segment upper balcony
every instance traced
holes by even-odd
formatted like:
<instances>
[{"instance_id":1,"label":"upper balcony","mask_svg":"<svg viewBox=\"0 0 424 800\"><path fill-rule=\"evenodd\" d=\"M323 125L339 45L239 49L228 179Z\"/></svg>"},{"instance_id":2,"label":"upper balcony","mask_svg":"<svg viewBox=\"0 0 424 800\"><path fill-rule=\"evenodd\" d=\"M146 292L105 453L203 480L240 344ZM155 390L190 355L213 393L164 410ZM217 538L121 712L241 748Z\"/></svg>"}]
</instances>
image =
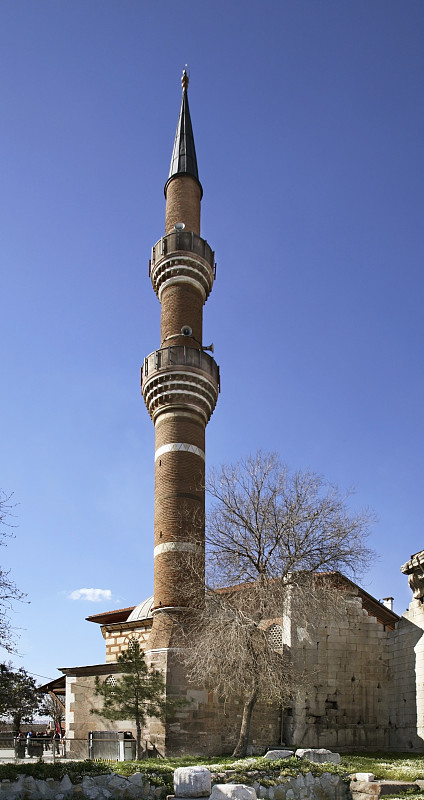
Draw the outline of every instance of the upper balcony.
<instances>
[{"instance_id":1,"label":"upper balcony","mask_svg":"<svg viewBox=\"0 0 424 800\"><path fill-rule=\"evenodd\" d=\"M211 290L216 273L216 265L214 259L214 252L206 241L196 234L190 231L180 230L174 230L159 240L152 248L152 255L149 265L149 273L155 291L159 298L165 286L170 283L185 282L194 283L201 292L205 301Z\"/></svg>"}]
</instances>

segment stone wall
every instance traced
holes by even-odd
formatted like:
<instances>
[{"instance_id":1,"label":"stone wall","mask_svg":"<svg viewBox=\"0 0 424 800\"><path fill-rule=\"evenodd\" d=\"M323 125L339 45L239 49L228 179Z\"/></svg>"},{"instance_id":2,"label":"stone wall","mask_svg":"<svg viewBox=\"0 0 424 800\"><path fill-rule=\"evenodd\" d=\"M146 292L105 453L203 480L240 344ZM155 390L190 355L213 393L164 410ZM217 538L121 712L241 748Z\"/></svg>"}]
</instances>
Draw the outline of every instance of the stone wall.
<instances>
[{"instance_id":1,"label":"stone wall","mask_svg":"<svg viewBox=\"0 0 424 800\"><path fill-rule=\"evenodd\" d=\"M249 745L251 754L260 754L270 745L286 744L304 747L326 747L343 751L350 749L386 749L393 745L393 697L394 641L401 661L402 642L408 637L408 652L414 651L413 632L417 628L409 622L402 622L398 632L389 631L363 608L361 598L347 593L343 597L343 610L332 619L327 614L321 619L299 623L293 619L290 625L280 619L285 646L290 648L295 669L306 672L312 677L307 689L299 693L290 707L283 712L276 706L259 704L254 708ZM235 698L231 703L224 703L212 692L187 685L183 669L179 663L171 628L155 642L152 634L146 656L167 678L167 693L187 698L187 705L178 710L171 723L166 726L156 720L151 721L148 738L161 754L177 756L187 753L205 755L231 753L235 745L242 715L242 703ZM76 739L86 739L89 729L132 730L133 724L102 722L88 712L93 700L94 677L80 675L68 678L69 733ZM405 674L410 704L413 709L415 690L409 674ZM111 663L106 665L104 675L117 666ZM72 709L78 707L78 720L72 718Z\"/></svg>"},{"instance_id":2,"label":"stone wall","mask_svg":"<svg viewBox=\"0 0 424 800\"><path fill-rule=\"evenodd\" d=\"M67 757L71 758L84 759L88 757L88 733L93 730L112 731L118 731L127 730L132 732L135 738L135 729L134 722L129 720L115 721L108 720L100 715L91 713L91 709L101 709L103 701L101 697L95 695L95 680L98 675L103 681L110 673L119 676L116 665L105 664L107 665L97 665L95 674L86 674L90 669L94 671L94 667L82 667L70 670L66 677L66 731Z\"/></svg>"},{"instance_id":3,"label":"stone wall","mask_svg":"<svg viewBox=\"0 0 424 800\"><path fill-rule=\"evenodd\" d=\"M0 800L17 800L28 796L33 800L62 800L81 797L81 793L92 800L108 797L112 799L139 798L143 800L159 800L169 794L169 788L152 785L141 773L135 773L127 778L115 774L92 777L85 776L80 783L73 784L67 775L60 782L52 779L37 780L29 776L21 776L15 781L4 780L0 782ZM270 787L265 787L258 783L253 785L257 797L266 800L348 800L349 794L348 785L340 777L326 773L319 777L315 777L310 773L294 777L288 777L280 784ZM228 790L232 784L225 784L223 789Z\"/></svg>"},{"instance_id":4,"label":"stone wall","mask_svg":"<svg viewBox=\"0 0 424 800\"><path fill-rule=\"evenodd\" d=\"M282 744L309 747L323 747L345 751L350 749L424 751L424 597L415 596L408 610L393 629L393 620L387 626L364 606L364 596L354 592L353 585L343 593L342 609L333 616L327 612L311 620L311 613L300 623L297 614L287 614L285 619L273 620L282 627L284 647L288 648L296 670L305 672L311 677L306 689L301 690L282 714L278 707L258 704L254 710L249 745L250 754L261 754L267 747ZM147 641L150 621L145 626L138 624L127 631L124 624L111 626L108 659L117 653L110 648L124 646L126 635L140 634L148 657L166 677L168 694L187 698L188 702L166 727L154 719L144 737L163 755L180 755L187 753L206 756L232 753L242 717L242 703L235 698L229 703L222 702L213 692L187 685L182 667L178 661L178 646L171 620L169 630L163 625L152 628ZM123 721L115 724L90 715L90 707L97 702L94 696L95 676L110 674L119 667L112 660L104 665L67 670L67 735L85 743L89 729L133 730L133 724ZM376 615L380 615L381 605L373 600ZM73 750L78 757L80 751L75 743Z\"/></svg>"},{"instance_id":5,"label":"stone wall","mask_svg":"<svg viewBox=\"0 0 424 800\"><path fill-rule=\"evenodd\" d=\"M176 757L186 754L205 756L229 754L234 750L240 727L243 709L243 703L235 698L231 702L225 702L213 692L200 687L195 687L187 683L184 668L178 658L178 649L171 647L146 652L148 659L158 670L167 675L167 694L186 699L186 704L176 711L171 723L164 725L157 720L152 720L150 724L150 740L161 754L170 757ZM281 712L277 707L258 703L253 712L252 729L248 750L252 754L262 754L271 743L276 745L280 742Z\"/></svg>"},{"instance_id":6,"label":"stone wall","mask_svg":"<svg viewBox=\"0 0 424 800\"><path fill-rule=\"evenodd\" d=\"M327 616L313 625L309 619L307 625L292 631L292 653L296 668L300 671L305 670L312 678L310 686L296 697L291 707L284 711L284 741L289 745L304 747L324 747L341 751L349 749L372 749L387 748L389 741L389 706L391 678L389 667L390 661L390 632L363 608L360 597L346 596L344 611L331 622Z\"/></svg>"},{"instance_id":7,"label":"stone wall","mask_svg":"<svg viewBox=\"0 0 424 800\"><path fill-rule=\"evenodd\" d=\"M389 705L389 722L390 728L389 745L390 749L399 750L424 752L424 608L420 599L414 599L391 635L390 660L392 679L391 693Z\"/></svg>"}]
</instances>

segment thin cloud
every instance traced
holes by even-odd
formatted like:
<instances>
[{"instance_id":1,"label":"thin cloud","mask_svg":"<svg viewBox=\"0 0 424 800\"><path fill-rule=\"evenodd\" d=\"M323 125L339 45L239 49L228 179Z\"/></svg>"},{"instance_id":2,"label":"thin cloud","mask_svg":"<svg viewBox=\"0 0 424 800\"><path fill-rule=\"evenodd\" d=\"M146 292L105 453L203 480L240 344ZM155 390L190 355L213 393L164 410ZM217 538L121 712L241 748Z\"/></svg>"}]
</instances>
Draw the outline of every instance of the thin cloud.
<instances>
[{"instance_id":1,"label":"thin cloud","mask_svg":"<svg viewBox=\"0 0 424 800\"><path fill-rule=\"evenodd\" d=\"M111 600L112 596L112 592L108 589L90 588L82 588L73 591L68 595L68 599L75 600L86 600L90 602L100 602L106 600Z\"/></svg>"}]
</instances>

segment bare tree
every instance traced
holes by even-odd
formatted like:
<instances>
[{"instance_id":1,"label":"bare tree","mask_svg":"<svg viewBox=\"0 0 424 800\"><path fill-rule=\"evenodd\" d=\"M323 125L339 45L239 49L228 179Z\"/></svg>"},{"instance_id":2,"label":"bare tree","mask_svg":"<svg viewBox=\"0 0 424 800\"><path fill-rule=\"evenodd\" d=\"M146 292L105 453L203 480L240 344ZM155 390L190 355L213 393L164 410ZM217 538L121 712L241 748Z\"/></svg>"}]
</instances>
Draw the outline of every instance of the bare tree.
<instances>
[{"instance_id":1,"label":"bare tree","mask_svg":"<svg viewBox=\"0 0 424 800\"><path fill-rule=\"evenodd\" d=\"M340 572L355 576L363 570L371 554L365 545L372 516L368 511L352 512L347 505L348 495L343 495L320 476L309 472L290 472L275 455L260 453L211 474L206 490L214 502L206 523L207 575L205 602L187 615L185 661L189 679L198 685L207 685L225 699L240 697L243 702L243 715L234 756L245 756L247 748L252 713L257 701L285 703L294 688L306 680L307 676L296 673L290 658L290 650L274 639L272 626L289 615L305 619L311 607L332 610L340 593L335 589Z\"/></svg>"},{"instance_id":2,"label":"bare tree","mask_svg":"<svg viewBox=\"0 0 424 800\"><path fill-rule=\"evenodd\" d=\"M13 602L17 600L23 600L25 596L17 587L10 577L10 571L4 569L0 566L0 647L3 647L8 653L16 652L16 633L13 629L9 617ZM7 538L13 536L13 527L9 521L12 514L13 505L11 502L11 495L7 495L0 489L0 546L4 546Z\"/></svg>"},{"instance_id":3,"label":"bare tree","mask_svg":"<svg viewBox=\"0 0 424 800\"><path fill-rule=\"evenodd\" d=\"M43 697L39 711L40 714L44 714L52 720L54 731L61 734L62 728L62 724L65 719L66 710L64 704L65 698L63 695L61 700L52 692L50 692Z\"/></svg>"}]
</instances>

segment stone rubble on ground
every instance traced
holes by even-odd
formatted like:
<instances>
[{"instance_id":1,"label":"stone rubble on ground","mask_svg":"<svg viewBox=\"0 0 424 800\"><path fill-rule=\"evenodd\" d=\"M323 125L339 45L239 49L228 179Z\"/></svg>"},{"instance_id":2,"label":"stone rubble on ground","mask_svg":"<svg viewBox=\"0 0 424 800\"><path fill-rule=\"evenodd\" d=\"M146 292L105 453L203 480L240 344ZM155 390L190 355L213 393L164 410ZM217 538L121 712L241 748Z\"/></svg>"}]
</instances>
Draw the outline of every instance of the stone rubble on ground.
<instances>
[{"instance_id":1,"label":"stone rubble on ground","mask_svg":"<svg viewBox=\"0 0 424 800\"><path fill-rule=\"evenodd\" d=\"M265 754L264 758L271 760L275 760L289 758L294 755L294 751L285 749L274 749L269 751Z\"/></svg>"},{"instance_id":2,"label":"stone rubble on ground","mask_svg":"<svg viewBox=\"0 0 424 800\"><path fill-rule=\"evenodd\" d=\"M310 748L306 749L298 748L295 753L296 757L307 760L314 763L330 763L339 764L341 760L340 753L334 753L328 749L320 748Z\"/></svg>"},{"instance_id":3,"label":"stone rubble on ground","mask_svg":"<svg viewBox=\"0 0 424 800\"><path fill-rule=\"evenodd\" d=\"M216 784L212 787L212 791L210 796L210 800L256 800L256 793L254 788L243 784Z\"/></svg>"},{"instance_id":4,"label":"stone rubble on ground","mask_svg":"<svg viewBox=\"0 0 424 800\"><path fill-rule=\"evenodd\" d=\"M183 767L177 768L174 772L174 789L175 797L182 798L188 798L209 797L211 793L211 772L205 767L197 766L191 767Z\"/></svg>"}]
</instances>

